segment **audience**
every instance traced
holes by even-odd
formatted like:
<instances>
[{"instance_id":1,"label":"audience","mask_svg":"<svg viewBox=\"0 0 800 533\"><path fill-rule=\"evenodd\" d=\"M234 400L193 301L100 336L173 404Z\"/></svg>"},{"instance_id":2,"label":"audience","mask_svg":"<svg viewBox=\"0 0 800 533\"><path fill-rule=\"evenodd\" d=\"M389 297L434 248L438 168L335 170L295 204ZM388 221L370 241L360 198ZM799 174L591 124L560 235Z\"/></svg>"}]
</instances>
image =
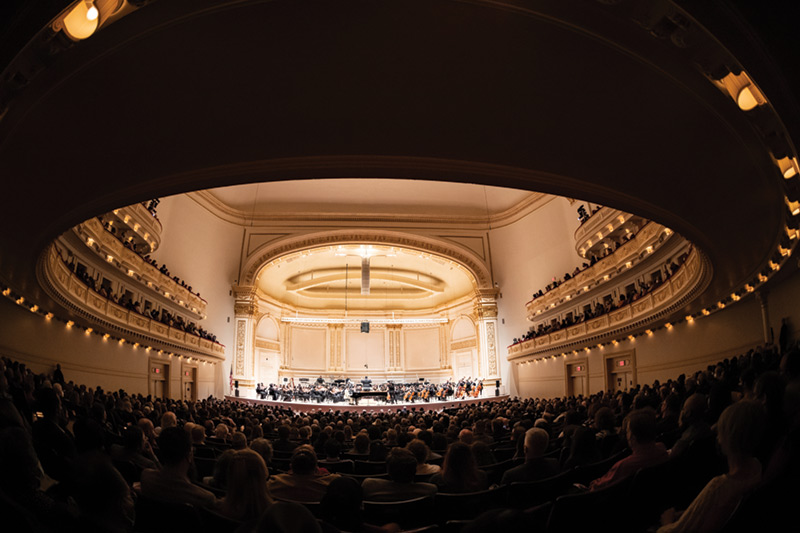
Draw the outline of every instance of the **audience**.
<instances>
[{"instance_id":1,"label":"audience","mask_svg":"<svg viewBox=\"0 0 800 533\"><path fill-rule=\"evenodd\" d=\"M145 498L212 508L238 522L255 523L271 513L273 524L287 507L269 503L271 499L318 502L329 493L331 498L395 501L438 492L470 492L488 488L489 473L506 483L529 478L515 476L532 470L541 479L557 473L559 452L566 470L591 463L629 447L633 453L589 485L595 490L629 477L640 467L657 464L668 457L664 443L674 442L669 457L678 458L699 441L707 443L713 461L715 432L728 461L728 474L713 479L712 467L697 487L709 484L682 515L666 513L662 524L678 531L716 530L739 500L758 483L762 466L767 480L797 472L797 431L800 409L795 355L791 348L781 353L767 346L724 361L705 370L621 392L600 392L580 397L508 399L496 402L486 401L438 411L407 407L375 412L318 411L309 413L211 398L193 402L156 398L76 385L61 373L62 384L6 358L0 358L0 496L14 508L13 525L17 518L42 525L39 529L129 531L133 516L128 482ZM390 452L386 458L389 479L367 478L357 494L344 494L357 476L330 487L348 474L328 475L317 463L313 448L300 442L315 442L334 460L344 450ZM204 479L222 499L194 482L193 449L202 450L207 461L216 457L214 476ZM413 481L418 472L428 472L431 447L445 455L443 468L426 485ZM108 459L144 466L139 484L119 476ZM717 421L708 401L711 395L729 404ZM508 466L517 444L525 464L513 469ZM357 513L352 530L370 530ZM758 410L761 422L742 425ZM497 455L498 465L482 458L486 452ZM747 428L761 438L751 442ZM342 523L343 515L330 519Z\"/></svg>"}]
</instances>

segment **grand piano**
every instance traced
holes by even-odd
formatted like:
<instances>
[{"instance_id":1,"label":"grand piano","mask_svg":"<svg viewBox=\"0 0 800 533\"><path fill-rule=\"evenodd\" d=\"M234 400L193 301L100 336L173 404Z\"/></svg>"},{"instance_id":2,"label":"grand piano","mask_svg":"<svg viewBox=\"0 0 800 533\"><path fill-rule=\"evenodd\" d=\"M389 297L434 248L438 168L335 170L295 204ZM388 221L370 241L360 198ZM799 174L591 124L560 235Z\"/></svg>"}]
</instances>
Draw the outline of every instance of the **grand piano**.
<instances>
[{"instance_id":1,"label":"grand piano","mask_svg":"<svg viewBox=\"0 0 800 533\"><path fill-rule=\"evenodd\" d=\"M352 391L350 397L352 398L355 405L358 405L358 399L366 397L372 397L386 401L388 393L387 391Z\"/></svg>"}]
</instances>

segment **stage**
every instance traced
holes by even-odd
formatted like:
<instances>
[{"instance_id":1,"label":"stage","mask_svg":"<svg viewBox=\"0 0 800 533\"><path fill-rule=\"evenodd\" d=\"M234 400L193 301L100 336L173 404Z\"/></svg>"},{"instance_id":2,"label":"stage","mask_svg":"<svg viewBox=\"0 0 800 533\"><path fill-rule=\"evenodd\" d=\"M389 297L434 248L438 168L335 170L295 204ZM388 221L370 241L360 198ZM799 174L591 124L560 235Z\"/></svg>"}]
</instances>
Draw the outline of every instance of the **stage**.
<instances>
[{"instance_id":1,"label":"stage","mask_svg":"<svg viewBox=\"0 0 800 533\"><path fill-rule=\"evenodd\" d=\"M486 402L498 402L508 399L509 395L487 396L459 400L423 402L424 401L389 404L366 399L362 399L358 405L352 405L348 402L330 403L324 403L292 401L290 402L238 397L226 395L225 400L236 400L255 405L286 408L290 408L299 412L327 412L334 411L357 412L388 412L412 408L438 411L449 408L466 406Z\"/></svg>"}]
</instances>

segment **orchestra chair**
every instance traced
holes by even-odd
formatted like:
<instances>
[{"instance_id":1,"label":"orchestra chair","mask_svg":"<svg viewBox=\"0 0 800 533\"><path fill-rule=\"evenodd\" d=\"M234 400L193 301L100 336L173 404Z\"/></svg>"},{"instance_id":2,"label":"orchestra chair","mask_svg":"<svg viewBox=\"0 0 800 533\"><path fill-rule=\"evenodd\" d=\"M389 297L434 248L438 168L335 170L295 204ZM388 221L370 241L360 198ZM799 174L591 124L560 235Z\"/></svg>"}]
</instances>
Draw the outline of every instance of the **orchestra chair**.
<instances>
[{"instance_id":1,"label":"orchestra chair","mask_svg":"<svg viewBox=\"0 0 800 533\"><path fill-rule=\"evenodd\" d=\"M387 465L386 461L370 461L354 460L354 473L362 475L367 474L382 474L387 472Z\"/></svg>"},{"instance_id":2,"label":"orchestra chair","mask_svg":"<svg viewBox=\"0 0 800 533\"><path fill-rule=\"evenodd\" d=\"M554 500L559 496L566 494L572 486L572 471L565 471L555 476L535 481L525 482L514 482L509 485L509 505L514 508L523 509L543 504Z\"/></svg>"},{"instance_id":3,"label":"orchestra chair","mask_svg":"<svg viewBox=\"0 0 800 533\"><path fill-rule=\"evenodd\" d=\"M138 533L172 533L176 531L203 531L204 527L198 511L195 507L189 504L168 503L144 497L138 496L135 506L135 519L134 530Z\"/></svg>"},{"instance_id":4,"label":"orchestra chair","mask_svg":"<svg viewBox=\"0 0 800 533\"><path fill-rule=\"evenodd\" d=\"M198 511L200 518L203 522L206 531L218 533L233 533L243 527L244 523L222 515L209 508L200 508Z\"/></svg>"},{"instance_id":5,"label":"orchestra chair","mask_svg":"<svg viewBox=\"0 0 800 533\"><path fill-rule=\"evenodd\" d=\"M437 523L443 525L450 520L460 520L473 519L487 510L505 506L508 498L508 486L501 486L497 488L467 493L437 493L434 498L435 502Z\"/></svg>"},{"instance_id":6,"label":"orchestra chair","mask_svg":"<svg viewBox=\"0 0 800 533\"><path fill-rule=\"evenodd\" d=\"M488 481L490 485L499 484L502 479L503 474L508 470L523 463L525 459L521 458L517 458L515 459L510 459L489 465L480 466L479 468L487 473Z\"/></svg>"},{"instance_id":7,"label":"orchestra chair","mask_svg":"<svg viewBox=\"0 0 800 533\"><path fill-rule=\"evenodd\" d=\"M196 470L199 478L201 479L208 476L213 476L216 463L216 459L212 459L201 457L194 457L193 459Z\"/></svg>"},{"instance_id":8,"label":"orchestra chair","mask_svg":"<svg viewBox=\"0 0 800 533\"><path fill-rule=\"evenodd\" d=\"M350 474L342 473L341 475L352 478L359 482L360 485L364 479L370 478L385 479L389 479L388 473L376 474Z\"/></svg>"},{"instance_id":9,"label":"orchestra chair","mask_svg":"<svg viewBox=\"0 0 800 533\"><path fill-rule=\"evenodd\" d=\"M355 472L354 467L354 462L351 460L341 460L337 461L319 461L317 465L326 469L331 473L348 474L352 474Z\"/></svg>"},{"instance_id":10,"label":"orchestra chair","mask_svg":"<svg viewBox=\"0 0 800 533\"><path fill-rule=\"evenodd\" d=\"M418 528L436 523L435 517L434 496L426 496L418 498L395 502L363 501L364 521L370 524L381 526L390 523L397 523L403 529Z\"/></svg>"},{"instance_id":11,"label":"orchestra chair","mask_svg":"<svg viewBox=\"0 0 800 533\"><path fill-rule=\"evenodd\" d=\"M597 462L586 465L579 466L572 470L572 482L587 485L596 479L601 477L608 472L613 465L620 460L630 455L631 450L626 449L610 457Z\"/></svg>"},{"instance_id":12,"label":"orchestra chair","mask_svg":"<svg viewBox=\"0 0 800 533\"><path fill-rule=\"evenodd\" d=\"M617 525L620 521L620 516L629 510L625 504L633 476L630 476L605 488L590 492L585 492L560 496L555 501L548 520L547 531L551 533L569 533L579 531L586 531L618 529Z\"/></svg>"}]
</instances>

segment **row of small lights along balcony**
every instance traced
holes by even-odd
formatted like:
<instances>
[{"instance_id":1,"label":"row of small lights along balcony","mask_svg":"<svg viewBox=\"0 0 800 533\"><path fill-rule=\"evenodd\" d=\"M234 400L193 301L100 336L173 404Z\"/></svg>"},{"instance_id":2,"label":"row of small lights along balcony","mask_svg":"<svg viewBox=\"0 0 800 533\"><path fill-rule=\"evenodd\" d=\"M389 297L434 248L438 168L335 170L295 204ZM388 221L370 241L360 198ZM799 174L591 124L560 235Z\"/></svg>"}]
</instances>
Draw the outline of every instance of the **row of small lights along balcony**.
<instances>
[{"instance_id":1,"label":"row of small lights along balcony","mask_svg":"<svg viewBox=\"0 0 800 533\"><path fill-rule=\"evenodd\" d=\"M118 238L127 242L139 250L143 250L147 253L155 251L160 244L162 225L142 203L116 209L101 216L103 222L110 224L115 230Z\"/></svg>"},{"instance_id":2,"label":"row of small lights along balcony","mask_svg":"<svg viewBox=\"0 0 800 533\"><path fill-rule=\"evenodd\" d=\"M606 250L613 250L618 243L622 243L627 235L633 235L649 221L642 217L607 207L598 212L586 223L578 228L575 233L576 252L583 258L589 258L593 255L599 258L604 255Z\"/></svg>"}]
</instances>

